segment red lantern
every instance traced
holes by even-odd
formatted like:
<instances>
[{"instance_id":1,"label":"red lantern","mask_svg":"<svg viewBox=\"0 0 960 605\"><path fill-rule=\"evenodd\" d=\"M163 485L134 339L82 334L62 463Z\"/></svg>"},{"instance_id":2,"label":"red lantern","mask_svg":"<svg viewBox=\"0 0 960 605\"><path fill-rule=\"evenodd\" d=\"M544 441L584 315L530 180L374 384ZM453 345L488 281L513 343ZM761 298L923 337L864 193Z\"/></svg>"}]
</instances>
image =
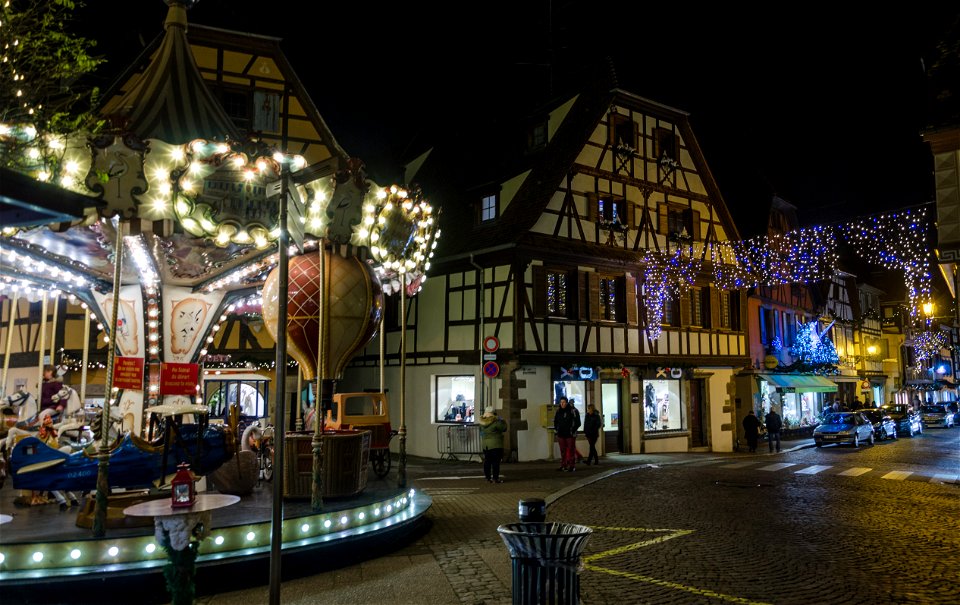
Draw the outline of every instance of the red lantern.
<instances>
[{"instance_id":1,"label":"red lantern","mask_svg":"<svg viewBox=\"0 0 960 605\"><path fill-rule=\"evenodd\" d=\"M355 257L348 258L326 251L330 326L329 347L325 352L326 368L317 368L319 348L318 338L320 307L320 252L316 251L291 258L288 265L288 289L286 339L288 353L300 364L305 380L311 380L319 374L326 378L339 378L350 359L372 338L380 324L383 306L383 295L379 281L369 266ZM266 277L263 289L263 313L264 325L276 341L279 298L278 267Z\"/></svg>"},{"instance_id":2,"label":"red lantern","mask_svg":"<svg viewBox=\"0 0 960 605\"><path fill-rule=\"evenodd\" d=\"M172 507L176 508L181 507L191 507L196 503L195 478L187 463L181 463L171 483L171 487Z\"/></svg>"}]
</instances>

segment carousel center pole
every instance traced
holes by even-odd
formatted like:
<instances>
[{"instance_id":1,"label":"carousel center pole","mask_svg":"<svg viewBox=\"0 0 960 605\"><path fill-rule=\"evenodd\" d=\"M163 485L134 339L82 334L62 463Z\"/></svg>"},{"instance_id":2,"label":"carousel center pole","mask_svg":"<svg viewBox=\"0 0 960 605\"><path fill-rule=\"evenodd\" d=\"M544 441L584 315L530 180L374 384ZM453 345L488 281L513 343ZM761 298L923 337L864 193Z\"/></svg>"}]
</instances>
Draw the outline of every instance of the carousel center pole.
<instances>
[{"instance_id":1,"label":"carousel center pole","mask_svg":"<svg viewBox=\"0 0 960 605\"><path fill-rule=\"evenodd\" d=\"M87 369L89 355L90 327L91 320L88 314L89 310L85 305L83 307L85 315L84 320L83 345L81 372L80 398L82 409L86 401Z\"/></svg>"},{"instance_id":2,"label":"carousel center pole","mask_svg":"<svg viewBox=\"0 0 960 605\"><path fill-rule=\"evenodd\" d=\"M101 438L98 453L98 469L93 526L94 537L105 537L108 502L108 496L110 491L108 475L109 457L109 434L110 412L113 394L113 374L115 359L117 328L117 320L119 313L123 247L123 223L118 219L116 225L115 260L112 307L110 321L105 390L101 421Z\"/></svg>"},{"instance_id":3,"label":"carousel center pole","mask_svg":"<svg viewBox=\"0 0 960 605\"><path fill-rule=\"evenodd\" d=\"M319 275L318 336L317 387L315 395L315 421L314 432L311 443L313 454L313 481L311 487L311 506L313 511L319 511L323 509L323 435L328 403L332 393L328 393L329 381L325 380L327 361L326 341L328 328L327 319L328 299L327 276L328 271L327 262L327 254L325 242L322 238L319 243Z\"/></svg>"},{"instance_id":4,"label":"carousel center pole","mask_svg":"<svg viewBox=\"0 0 960 605\"><path fill-rule=\"evenodd\" d=\"M9 365L11 354L11 349L15 317L18 307L18 303L19 291L15 291L10 299L9 312L9 319L6 337L5 350L2 379L0 382L0 396L5 396L7 393L7 378Z\"/></svg>"},{"instance_id":5,"label":"carousel center pole","mask_svg":"<svg viewBox=\"0 0 960 605\"><path fill-rule=\"evenodd\" d=\"M47 293L45 290L42 294L40 329L39 334L39 347L38 375L37 390L38 412L40 409L40 402L42 395L43 375L46 343L46 328L48 312L48 304Z\"/></svg>"},{"instance_id":6,"label":"carousel center pole","mask_svg":"<svg viewBox=\"0 0 960 605\"><path fill-rule=\"evenodd\" d=\"M281 171L282 182L279 209L278 266L278 286L277 337L275 359L275 373L277 385L275 393L275 420L273 494L271 533L271 547L269 581L269 605L280 605L281 579L283 504L283 469L285 441L285 399L287 346L286 341L287 310L289 286L288 281L289 233L287 228L288 206L288 188L287 169L285 164Z\"/></svg>"},{"instance_id":7,"label":"carousel center pole","mask_svg":"<svg viewBox=\"0 0 960 605\"><path fill-rule=\"evenodd\" d=\"M398 478L398 487L406 488L406 439L407 433L405 421L405 376L406 342L407 322L405 306L406 288L406 273L400 273L400 317L401 323L400 346L400 426L398 431L399 443Z\"/></svg>"}]
</instances>

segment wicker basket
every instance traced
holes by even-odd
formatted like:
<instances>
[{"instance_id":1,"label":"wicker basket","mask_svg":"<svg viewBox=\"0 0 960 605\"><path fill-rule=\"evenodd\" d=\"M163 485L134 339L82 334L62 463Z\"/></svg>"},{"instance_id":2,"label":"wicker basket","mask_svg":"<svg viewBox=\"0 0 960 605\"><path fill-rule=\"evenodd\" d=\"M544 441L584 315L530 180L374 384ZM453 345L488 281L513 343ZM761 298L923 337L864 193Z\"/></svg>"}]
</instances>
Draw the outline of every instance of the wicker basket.
<instances>
[{"instance_id":1,"label":"wicker basket","mask_svg":"<svg viewBox=\"0 0 960 605\"><path fill-rule=\"evenodd\" d=\"M363 491L366 487L371 437L371 431L343 430L323 432L323 451L322 494L324 498L332 498L353 496ZM284 446L283 491L286 498L308 498L312 496L313 468L312 432L287 432Z\"/></svg>"}]
</instances>

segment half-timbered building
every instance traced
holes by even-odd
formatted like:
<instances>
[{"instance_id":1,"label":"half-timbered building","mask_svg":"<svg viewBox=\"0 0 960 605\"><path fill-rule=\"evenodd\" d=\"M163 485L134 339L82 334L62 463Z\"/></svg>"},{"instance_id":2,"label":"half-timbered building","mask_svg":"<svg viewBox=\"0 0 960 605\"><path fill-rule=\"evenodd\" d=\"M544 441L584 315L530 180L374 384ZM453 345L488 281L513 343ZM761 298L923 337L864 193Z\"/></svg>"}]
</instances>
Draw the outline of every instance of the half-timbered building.
<instances>
[{"instance_id":1,"label":"half-timbered building","mask_svg":"<svg viewBox=\"0 0 960 605\"><path fill-rule=\"evenodd\" d=\"M429 276L407 307L406 398L410 453L433 457L452 446L440 437L449 423L468 421L491 405L499 409L510 425L508 450L521 461L553 456L552 404L563 394L583 413L586 404L596 404L605 421L603 445L606 452L731 451L734 441L734 374L750 362L745 330L745 298L741 290L718 288L709 264L720 243L739 236L697 141L687 113L617 88L571 95L530 116L486 124L438 144L408 165L407 181L420 185L428 198L441 208L441 235ZM348 389L375 385L379 355L374 344L356 359L343 384ZM400 325L395 302L387 306L387 385L396 390L396 336ZM664 301L660 294L668 275L685 284Z\"/></svg>"}]
</instances>

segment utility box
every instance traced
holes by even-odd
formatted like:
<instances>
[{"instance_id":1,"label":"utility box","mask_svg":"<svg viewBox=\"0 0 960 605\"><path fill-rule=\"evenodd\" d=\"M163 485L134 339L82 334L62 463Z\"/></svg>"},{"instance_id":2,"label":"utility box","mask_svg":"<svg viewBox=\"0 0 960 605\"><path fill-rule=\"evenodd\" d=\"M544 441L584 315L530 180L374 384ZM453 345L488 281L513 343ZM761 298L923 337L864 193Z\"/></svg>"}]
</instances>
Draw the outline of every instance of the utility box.
<instances>
[{"instance_id":1,"label":"utility box","mask_svg":"<svg viewBox=\"0 0 960 605\"><path fill-rule=\"evenodd\" d=\"M553 428L554 420L556 412L557 406L553 404L544 404L540 406L540 425L544 428Z\"/></svg>"}]
</instances>

